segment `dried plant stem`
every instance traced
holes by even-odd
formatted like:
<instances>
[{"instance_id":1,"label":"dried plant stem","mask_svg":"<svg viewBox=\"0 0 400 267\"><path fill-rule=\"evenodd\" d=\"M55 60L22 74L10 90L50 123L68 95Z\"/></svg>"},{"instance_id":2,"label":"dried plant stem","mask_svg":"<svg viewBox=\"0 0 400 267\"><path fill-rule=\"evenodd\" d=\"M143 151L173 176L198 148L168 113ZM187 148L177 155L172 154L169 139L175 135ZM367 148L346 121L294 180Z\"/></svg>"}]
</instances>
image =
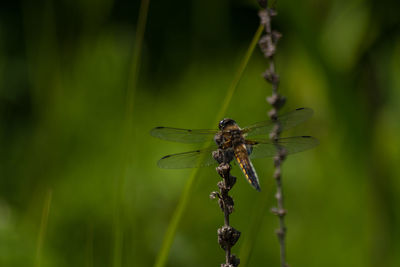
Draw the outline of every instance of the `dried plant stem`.
<instances>
[{"instance_id":1,"label":"dried plant stem","mask_svg":"<svg viewBox=\"0 0 400 267\"><path fill-rule=\"evenodd\" d=\"M275 125L269 137L274 143L277 150L277 154L274 158L274 167L275 165L274 177L276 181L277 189L275 196L277 201L277 208L273 208L271 211L279 217L279 227L276 231L280 246L280 258L282 267L287 267L286 258L286 249L285 244L286 228L284 218L286 214L286 210L284 208L284 202L282 181L281 174L281 166L286 156L286 152L282 147L278 145L277 141L280 135L281 130L281 126L277 118L279 109L285 104L285 98L279 95L278 91L279 85L279 77L276 71L274 58L277 43L281 36L279 32L271 30L271 18L277 15L275 9L268 7L267 1L260 0L259 3L263 9L259 12L260 20L261 20L260 24L264 26L266 34L261 38L259 44L262 51L269 62L269 65L264 74L264 79L272 85L272 95L266 99L267 101L272 107L268 114L271 120L275 121Z\"/></svg>"},{"instance_id":2,"label":"dried plant stem","mask_svg":"<svg viewBox=\"0 0 400 267\"><path fill-rule=\"evenodd\" d=\"M272 208L272 212L278 216L279 220L279 227L276 231L279 241L280 245L280 249L281 267L287 267L286 258L286 251L285 242L286 228L284 218L286 214L286 210L284 208L283 193L283 189L281 175L281 164L284 159L285 155L285 151L281 149L278 150L278 154L275 158L275 170L274 177L276 181L277 191L275 196L277 200L277 208Z\"/></svg>"},{"instance_id":3,"label":"dried plant stem","mask_svg":"<svg viewBox=\"0 0 400 267\"><path fill-rule=\"evenodd\" d=\"M239 238L241 233L237 230L230 226L229 217L234 209L234 203L233 198L229 196L229 192L233 186L236 182L236 178L229 173L231 168L230 163L233 157L232 153L222 149L219 149L213 153L213 157L218 161L219 165L216 169L218 174L224 179L218 183L219 192L212 192L210 196L212 199L218 198L218 203L220 207L224 214L224 226L218 229L218 243L220 244L221 248L225 250L225 263L220 265L222 267L236 267L239 265L240 261L235 255L231 253L231 248L235 245Z\"/></svg>"}]
</instances>

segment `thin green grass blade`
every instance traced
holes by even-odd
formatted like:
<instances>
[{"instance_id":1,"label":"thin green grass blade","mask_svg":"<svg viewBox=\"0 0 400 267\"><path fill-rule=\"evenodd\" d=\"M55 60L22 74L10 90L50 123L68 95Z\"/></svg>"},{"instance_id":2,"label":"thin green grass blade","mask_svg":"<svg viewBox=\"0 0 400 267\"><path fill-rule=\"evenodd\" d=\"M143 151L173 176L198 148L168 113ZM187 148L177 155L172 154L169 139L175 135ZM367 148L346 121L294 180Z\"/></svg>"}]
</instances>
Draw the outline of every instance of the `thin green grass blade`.
<instances>
[{"instance_id":1,"label":"thin green grass blade","mask_svg":"<svg viewBox=\"0 0 400 267\"><path fill-rule=\"evenodd\" d=\"M129 163L131 162L133 152L132 145L133 147L132 141L134 105L140 64L142 47L146 25L150 0L142 0L140 8L136 33L130 67L130 74L128 78L127 88L124 133L123 139L124 141L124 147L122 153L122 170L116 179L116 194L114 220L114 234L113 257L113 267L120 267L122 263L123 239L122 212L122 204L126 177L128 172Z\"/></svg>"},{"instance_id":2,"label":"thin green grass blade","mask_svg":"<svg viewBox=\"0 0 400 267\"><path fill-rule=\"evenodd\" d=\"M228 90L225 97L220 110L214 122L213 126L216 125L226 112L228 108L236 88L244 72L256 46L260 38L264 28L263 26L259 26L259 27L256 32L243 59L242 60L240 65Z\"/></svg>"},{"instance_id":3,"label":"thin green grass blade","mask_svg":"<svg viewBox=\"0 0 400 267\"><path fill-rule=\"evenodd\" d=\"M126 105L127 109L127 116L133 116L133 108L134 98L136 90L138 77L138 73L140 65L142 48L147 19L148 12L150 0L142 0L139 12L138 23L135 40L133 53L132 54L130 75L128 80L127 101Z\"/></svg>"},{"instance_id":4,"label":"thin green grass blade","mask_svg":"<svg viewBox=\"0 0 400 267\"><path fill-rule=\"evenodd\" d=\"M193 189L193 185L199 171L199 168L195 168L192 172L187 182L186 183L183 191L181 197L166 231L163 242L155 263L154 267L165 267L171 247L178 227L184 213L188 205L189 198ZM239 82L255 48L261 35L263 30L263 26L259 26L245 55L241 62L232 82L226 93L226 95L216 118L213 123L213 126L216 125L226 112ZM210 145L210 142L204 146Z\"/></svg>"},{"instance_id":5,"label":"thin green grass blade","mask_svg":"<svg viewBox=\"0 0 400 267\"><path fill-rule=\"evenodd\" d=\"M44 205L43 207L41 220L40 227L37 244L36 252L35 265L33 266L37 267L41 266L43 245L47 228L48 220L50 209L52 198L52 190L50 189L47 194Z\"/></svg>"}]
</instances>

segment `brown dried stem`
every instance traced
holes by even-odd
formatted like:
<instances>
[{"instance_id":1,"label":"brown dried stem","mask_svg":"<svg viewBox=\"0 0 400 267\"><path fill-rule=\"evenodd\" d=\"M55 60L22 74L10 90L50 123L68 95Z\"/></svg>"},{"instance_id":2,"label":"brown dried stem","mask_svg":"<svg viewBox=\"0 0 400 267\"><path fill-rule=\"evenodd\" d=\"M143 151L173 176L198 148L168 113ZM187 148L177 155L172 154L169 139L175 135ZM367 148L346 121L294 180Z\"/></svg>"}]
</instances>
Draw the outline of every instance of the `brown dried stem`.
<instances>
[{"instance_id":1,"label":"brown dried stem","mask_svg":"<svg viewBox=\"0 0 400 267\"><path fill-rule=\"evenodd\" d=\"M221 264L221 267L236 267L239 265L240 261L235 255L231 253L231 248L235 245L239 238L241 233L237 230L230 226L229 215L233 212L234 208L234 203L233 198L229 196L229 192L233 186L236 182L236 178L229 173L231 168L230 163L233 158L232 152L223 149L219 149L213 152L213 156L220 165L216 168L218 174L222 177L223 180L218 182L219 192L212 192L210 196L212 199L218 198L218 203L220 207L224 214L224 226L218 229L218 243L220 244L221 248L225 250L225 263ZM217 135L215 139L217 140L222 137Z\"/></svg>"},{"instance_id":2,"label":"brown dried stem","mask_svg":"<svg viewBox=\"0 0 400 267\"><path fill-rule=\"evenodd\" d=\"M274 177L276 181L277 191L275 196L277 200L277 208L273 208L271 211L279 217L279 227L276 231L280 246L280 251L281 267L287 267L286 258L285 238L286 234L286 228L284 220L286 213L284 206L283 190L281 174L281 166L286 156L286 152L282 147L278 145L277 141L280 135L281 130L281 126L277 118L279 109L285 104L285 97L280 96L278 92L280 79L278 74L276 73L274 56L276 52L276 45L281 36L279 32L272 30L271 23L272 17L276 16L277 14L274 8L269 8L266 0L259 0L259 4L263 9L259 12L260 22L264 27L265 31L265 35L259 40L259 45L265 57L268 59L269 65L263 75L266 81L272 85L272 95L266 99L267 101L272 107L268 114L271 120L275 121L275 125L272 130L269 137L274 143L277 150L277 154L274 158L274 167L275 165Z\"/></svg>"}]
</instances>

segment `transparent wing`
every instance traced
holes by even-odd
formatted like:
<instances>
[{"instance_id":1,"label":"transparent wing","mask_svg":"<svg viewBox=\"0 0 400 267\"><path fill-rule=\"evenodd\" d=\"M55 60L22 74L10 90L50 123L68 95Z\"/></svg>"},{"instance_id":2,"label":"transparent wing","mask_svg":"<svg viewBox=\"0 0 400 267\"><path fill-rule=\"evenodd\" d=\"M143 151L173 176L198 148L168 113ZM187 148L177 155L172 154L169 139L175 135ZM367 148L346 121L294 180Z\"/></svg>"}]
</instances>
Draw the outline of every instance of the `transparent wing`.
<instances>
[{"instance_id":1,"label":"transparent wing","mask_svg":"<svg viewBox=\"0 0 400 267\"><path fill-rule=\"evenodd\" d=\"M187 152L169 155L165 156L158 161L158 165L160 168L171 169L193 168L209 166L213 165L217 165L216 161L212 156L213 151L217 150L217 146L213 146L205 149Z\"/></svg>"},{"instance_id":2,"label":"transparent wing","mask_svg":"<svg viewBox=\"0 0 400 267\"><path fill-rule=\"evenodd\" d=\"M155 137L164 140L185 143L200 143L213 140L214 135L217 133L217 130L196 130L184 129L165 127L156 127L151 130L150 134Z\"/></svg>"},{"instance_id":3,"label":"transparent wing","mask_svg":"<svg viewBox=\"0 0 400 267\"><path fill-rule=\"evenodd\" d=\"M285 148L288 154L291 154L304 151L313 148L319 144L318 140L316 138L309 136L298 136L292 137L282 138L278 139L278 143L281 147ZM250 145L252 149L249 157L253 159L256 158L271 157L275 156L277 152L277 148L275 146L270 140L266 139L256 139L249 141L257 144Z\"/></svg>"},{"instance_id":4,"label":"transparent wing","mask_svg":"<svg viewBox=\"0 0 400 267\"><path fill-rule=\"evenodd\" d=\"M277 118L280 123L282 128L282 131L287 130L294 127L310 118L313 114L313 110L309 108L298 108L298 109L282 115ZM253 136L266 134L270 133L273 128L275 122L271 120L259 122L244 128L242 132L248 135L246 136Z\"/></svg>"}]
</instances>

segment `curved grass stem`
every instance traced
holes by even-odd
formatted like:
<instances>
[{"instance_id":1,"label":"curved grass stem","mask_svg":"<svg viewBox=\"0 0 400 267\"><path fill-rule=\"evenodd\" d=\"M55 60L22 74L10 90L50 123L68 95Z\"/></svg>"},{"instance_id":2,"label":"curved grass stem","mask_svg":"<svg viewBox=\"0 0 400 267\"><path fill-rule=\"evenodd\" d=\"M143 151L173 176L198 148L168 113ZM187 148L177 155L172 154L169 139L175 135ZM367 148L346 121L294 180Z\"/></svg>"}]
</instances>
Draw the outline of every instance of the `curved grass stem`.
<instances>
[{"instance_id":1,"label":"curved grass stem","mask_svg":"<svg viewBox=\"0 0 400 267\"><path fill-rule=\"evenodd\" d=\"M171 247L178 227L182 218L183 214L186 210L188 205L190 196L193 189L193 185L196 178L198 174L198 167L192 171L188 180L186 183L183 191L177 206L173 214L165 234L164 239L157 257L154 267L165 267ZM246 52L226 93L220 109L213 123L212 127L216 126L220 119L226 112L228 108L235 91L254 50L262 33L264 28L263 25L260 25L255 34ZM210 145L209 142L206 146Z\"/></svg>"},{"instance_id":2,"label":"curved grass stem","mask_svg":"<svg viewBox=\"0 0 400 267\"><path fill-rule=\"evenodd\" d=\"M146 25L148 11L150 0L142 0L139 13L134 45L130 65L130 69L127 84L126 98L125 111L123 141L124 147L122 151L122 165L121 172L117 175L115 183L116 183L115 192L115 207L113 227L114 234L113 247L113 267L120 267L122 264L123 238L123 226L121 217L123 216L122 203L124 196L125 179L127 175L128 171L127 171L132 158L133 152L132 145L133 120L135 96L137 89L137 83L140 64L142 47Z\"/></svg>"},{"instance_id":3,"label":"curved grass stem","mask_svg":"<svg viewBox=\"0 0 400 267\"><path fill-rule=\"evenodd\" d=\"M40 226L40 229L37 243L36 254L35 262L34 266L37 267L41 266L42 253L44 240L47 229L48 220L52 199L52 191L53 190L49 189L47 194L43 208Z\"/></svg>"}]
</instances>

